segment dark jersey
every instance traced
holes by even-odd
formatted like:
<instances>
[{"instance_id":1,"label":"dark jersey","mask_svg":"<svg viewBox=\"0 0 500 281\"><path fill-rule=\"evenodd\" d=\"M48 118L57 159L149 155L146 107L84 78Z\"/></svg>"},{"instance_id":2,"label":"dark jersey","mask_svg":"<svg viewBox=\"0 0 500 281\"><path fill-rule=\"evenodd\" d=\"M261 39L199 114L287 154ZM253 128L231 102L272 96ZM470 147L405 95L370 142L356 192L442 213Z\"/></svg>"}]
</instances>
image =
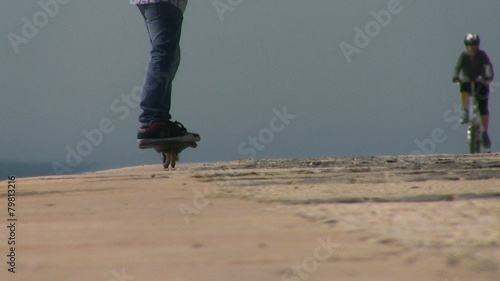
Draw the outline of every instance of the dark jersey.
<instances>
[{"instance_id":1,"label":"dark jersey","mask_svg":"<svg viewBox=\"0 0 500 281\"><path fill-rule=\"evenodd\" d=\"M454 77L458 77L461 72L463 80L467 81L476 79L480 76L487 80L493 80L494 76L493 67L487 54L483 50L478 50L475 56L468 55L468 52L463 52L460 56L454 70Z\"/></svg>"}]
</instances>

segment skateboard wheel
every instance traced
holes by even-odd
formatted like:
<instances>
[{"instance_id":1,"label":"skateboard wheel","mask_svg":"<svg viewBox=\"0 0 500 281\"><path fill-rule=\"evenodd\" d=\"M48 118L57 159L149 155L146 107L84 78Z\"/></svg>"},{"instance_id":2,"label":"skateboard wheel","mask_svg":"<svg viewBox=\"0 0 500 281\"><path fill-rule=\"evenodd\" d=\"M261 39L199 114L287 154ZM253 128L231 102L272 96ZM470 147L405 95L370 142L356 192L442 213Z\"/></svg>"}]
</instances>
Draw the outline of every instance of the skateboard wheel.
<instances>
[{"instance_id":1,"label":"skateboard wheel","mask_svg":"<svg viewBox=\"0 0 500 281\"><path fill-rule=\"evenodd\" d=\"M176 162L178 155L178 153L174 152L162 152L161 155L162 155L163 167L166 169L170 168L168 167L175 168Z\"/></svg>"},{"instance_id":2,"label":"skateboard wheel","mask_svg":"<svg viewBox=\"0 0 500 281\"><path fill-rule=\"evenodd\" d=\"M174 170L176 163L177 153L174 152L169 154L170 158L170 164L171 168L173 168Z\"/></svg>"}]
</instances>

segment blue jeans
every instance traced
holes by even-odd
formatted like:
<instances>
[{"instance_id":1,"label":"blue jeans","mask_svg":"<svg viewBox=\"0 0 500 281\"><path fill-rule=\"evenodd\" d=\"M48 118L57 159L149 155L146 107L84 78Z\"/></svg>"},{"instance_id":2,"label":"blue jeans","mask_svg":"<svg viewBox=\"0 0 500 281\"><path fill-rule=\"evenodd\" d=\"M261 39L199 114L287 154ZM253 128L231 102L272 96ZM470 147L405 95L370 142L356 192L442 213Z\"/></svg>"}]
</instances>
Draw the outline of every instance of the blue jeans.
<instances>
[{"instance_id":1,"label":"blue jeans","mask_svg":"<svg viewBox=\"0 0 500 281\"><path fill-rule=\"evenodd\" d=\"M142 126L149 126L155 122L166 122L171 119L170 110L171 105L172 83L178 68L180 61L180 49L179 44L181 33L183 19L183 15L180 9L166 2L164 3L137 5L144 18L149 35L151 46L151 60L149 64L141 98L140 106L143 111L139 117L139 121Z\"/></svg>"}]
</instances>

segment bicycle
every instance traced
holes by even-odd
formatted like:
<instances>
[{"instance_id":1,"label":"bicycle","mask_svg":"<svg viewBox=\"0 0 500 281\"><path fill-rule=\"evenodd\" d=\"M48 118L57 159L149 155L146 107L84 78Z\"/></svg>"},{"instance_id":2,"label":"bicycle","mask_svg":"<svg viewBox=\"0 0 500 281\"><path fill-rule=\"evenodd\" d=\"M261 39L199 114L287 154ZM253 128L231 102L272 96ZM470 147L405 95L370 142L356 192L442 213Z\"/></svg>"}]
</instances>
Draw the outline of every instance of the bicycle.
<instances>
[{"instance_id":1,"label":"bicycle","mask_svg":"<svg viewBox=\"0 0 500 281\"><path fill-rule=\"evenodd\" d=\"M481 153L481 148L483 141L482 136L481 119L481 115L479 111L479 106L478 102L479 92L480 87L487 83L481 76L471 82L472 106L470 110L469 119L469 124L467 132L467 137L469 148L470 154ZM490 152L490 148L486 148L484 152ZM464 81L459 80L455 83L459 84Z\"/></svg>"}]
</instances>

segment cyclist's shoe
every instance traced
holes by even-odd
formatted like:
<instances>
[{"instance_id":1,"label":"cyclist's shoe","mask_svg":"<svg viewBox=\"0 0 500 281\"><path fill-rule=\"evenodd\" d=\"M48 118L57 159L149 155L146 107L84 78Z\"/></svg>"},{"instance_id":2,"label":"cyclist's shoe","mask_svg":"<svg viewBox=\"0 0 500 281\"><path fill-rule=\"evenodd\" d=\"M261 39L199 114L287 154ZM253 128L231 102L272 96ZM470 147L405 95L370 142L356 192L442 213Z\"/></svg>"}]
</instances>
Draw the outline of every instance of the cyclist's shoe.
<instances>
[{"instance_id":1,"label":"cyclist's shoe","mask_svg":"<svg viewBox=\"0 0 500 281\"><path fill-rule=\"evenodd\" d=\"M491 149L491 141L487 132L485 132L487 131L483 132L482 138L483 144L484 147L489 149L490 147Z\"/></svg>"},{"instance_id":2,"label":"cyclist's shoe","mask_svg":"<svg viewBox=\"0 0 500 281\"><path fill-rule=\"evenodd\" d=\"M469 114L468 112L464 112L460 121L462 125L463 124L469 123Z\"/></svg>"},{"instance_id":3,"label":"cyclist's shoe","mask_svg":"<svg viewBox=\"0 0 500 281\"><path fill-rule=\"evenodd\" d=\"M150 140L169 140L190 141L194 142L200 140L200 136L197 134L188 132L186 128L179 122L175 121L176 122L167 121L169 122L154 122L151 126L147 127L140 127L137 134L137 138L139 142Z\"/></svg>"}]
</instances>

